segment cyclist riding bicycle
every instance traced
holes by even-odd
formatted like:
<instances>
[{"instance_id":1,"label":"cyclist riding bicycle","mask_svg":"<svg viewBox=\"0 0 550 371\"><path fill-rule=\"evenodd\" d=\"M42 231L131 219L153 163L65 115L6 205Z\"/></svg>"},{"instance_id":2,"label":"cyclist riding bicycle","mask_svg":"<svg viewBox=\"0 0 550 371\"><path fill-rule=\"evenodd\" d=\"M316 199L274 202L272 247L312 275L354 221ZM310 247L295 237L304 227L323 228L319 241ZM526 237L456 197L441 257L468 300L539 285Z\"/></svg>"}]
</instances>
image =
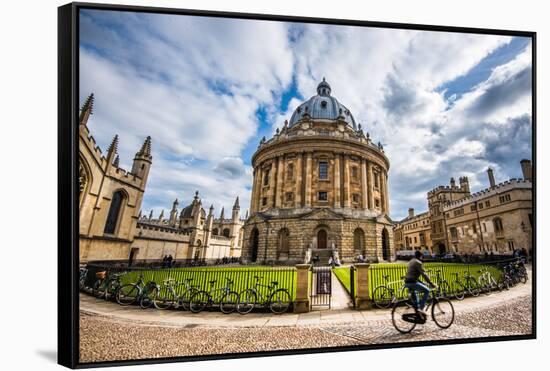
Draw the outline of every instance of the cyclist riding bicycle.
<instances>
[{"instance_id":1,"label":"cyclist riding bicycle","mask_svg":"<svg viewBox=\"0 0 550 371\"><path fill-rule=\"evenodd\" d=\"M431 287L435 288L436 286L430 279L423 267L423 256L422 252L417 250L415 253L415 257L409 261L407 273L404 280L405 282L405 286L409 289L410 293L416 297L415 303L417 311L425 316L427 315L424 309L429 297L430 289L426 285L419 281L421 275ZM417 293L419 290L422 294L422 297L419 302Z\"/></svg>"}]
</instances>

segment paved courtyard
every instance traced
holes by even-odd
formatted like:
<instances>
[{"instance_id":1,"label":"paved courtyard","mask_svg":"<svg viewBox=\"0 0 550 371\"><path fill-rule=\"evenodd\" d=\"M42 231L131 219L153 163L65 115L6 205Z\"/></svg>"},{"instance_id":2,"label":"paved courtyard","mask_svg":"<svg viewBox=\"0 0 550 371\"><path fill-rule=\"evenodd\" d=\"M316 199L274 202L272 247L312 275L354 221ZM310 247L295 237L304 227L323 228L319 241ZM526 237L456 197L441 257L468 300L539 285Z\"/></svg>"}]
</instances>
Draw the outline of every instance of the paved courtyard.
<instances>
[{"instance_id":1,"label":"paved courtyard","mask_svg":"<svg viewBox=\"0 0 550 371\"><path fill-rule=\"evenodd\" d=\"M532 329L531 314L531 286L529 281L526 285L520 284L507 291L454 302L456 315L454 324L447 330L438 329L431 321L419 326L409 335L400 334L392 327L390 310L374 310L358 311L346 308L342 303L342 298L337 299L338 309L315 311L303 314L287 314L276 316L265 313L255 313L243 316L238 314L224 315L218 312L195 314L179 311L140 310L134 307L122 307L114 303L108 303L86 295L81 295L80 336L81 362L215 354L361 345L464 338L530 334Z\"/></svg>"}]
</instances>

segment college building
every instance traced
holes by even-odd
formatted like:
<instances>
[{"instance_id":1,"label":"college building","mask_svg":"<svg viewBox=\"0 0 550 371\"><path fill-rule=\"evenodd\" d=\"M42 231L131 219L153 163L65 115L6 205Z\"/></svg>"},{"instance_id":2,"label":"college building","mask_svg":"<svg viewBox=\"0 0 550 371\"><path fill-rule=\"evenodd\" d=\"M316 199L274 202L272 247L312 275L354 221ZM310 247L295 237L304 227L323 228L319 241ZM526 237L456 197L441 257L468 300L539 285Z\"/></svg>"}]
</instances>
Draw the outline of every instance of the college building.
<instances>
[{"instance_id":1,"label":"college building","mask_svg":"<svg viewBox=\"0 0 550 371\"><path fill-rule=\"evenodd\" d=\"M390 163L380 143L376 144L355 120L351 112L333 96L330 85L324 80L318 84L317 94L298 106L288 121L269 139L263 138L252 158L253 180L250 210L250 217L245 221L242 259L249 262L259 261L290 264L309 262L312 256L318 256L321 262L326 262L331 255L343 262L355 261L360 254L369 261L391 261L395 259L392 224L389 214L388 174Z\"/></svg>"},{"instance_id":2,"label":"college building","mask_svg":"<svg viewBox=\"0 0 550 371\"><path fill-rule=\"evenodd\" d=\"M505 254L524 248L529 251L532 247L533 210L532 187L532 165L530 160L525 159L520 161L523 178L513 178L497 184L495 178L493 169L489 168L487 172L489 187L471 194L467 176L459 178L459 186L452 177L449 186L439 186L427 193L428 211L416 216L411 208L407 217L395 224L394 228L395 242L397 250L426 250L431 253L442 254L447 252L463 254L482 254L486 253Z\"/></svg>"},{"instance_id":3,"label":"college building","mask_svg":"<svg viewBox=\"0 0 550 371\"><path fill-rule=\"evenodd\" d=\"M135 156L131 171L124 170L119 165L120 160L117 152L119 137L115 135L105 155L97 145L88 127L88 120L93 111L94 98L93 94L84 102L79 119L79 247L81 263L97 260L144 261L159 260L170 254L175 260L188 259L216 259L241 256L244 222L240 216L240 207L238 196L233 206L231 218L225 218L223 207L219 218L214 218L214 207L211 205L207 214L197 191L191 203L180 209L178 200L174 201L169 215L165 218L163 210L156 219L151 211L148 217L142 215L141 207L150 170L153 163L151 138L147 137Z\"/></svg>"}]
</instances>

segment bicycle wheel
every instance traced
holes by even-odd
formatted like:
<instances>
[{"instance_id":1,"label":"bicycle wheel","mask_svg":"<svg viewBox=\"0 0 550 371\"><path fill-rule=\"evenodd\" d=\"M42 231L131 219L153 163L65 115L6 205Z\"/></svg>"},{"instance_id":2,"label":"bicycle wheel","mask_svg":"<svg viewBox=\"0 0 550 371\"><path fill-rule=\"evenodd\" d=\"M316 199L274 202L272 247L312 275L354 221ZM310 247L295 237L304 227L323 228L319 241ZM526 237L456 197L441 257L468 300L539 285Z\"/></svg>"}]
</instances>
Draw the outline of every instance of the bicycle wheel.
<instances>
[{"instance_id":1,"label":"bicycle wheel","mask_svg":"<svg viewBox=\"0 0 550 371\"><path fill-rule=\"evenodd\" d=\"M465 292L466 290L464 286L460 282L456 282L456 290L454 293L454 297L458 300L463 300L465 296Z\"/></svg>"},{"instance_id":2,"label":"bicycle wheel","mask_svg":"<svg viewBox=\"0 0 550 371\"><path fill-rule=\"evenodd\" d=\"M162 287L159 289L155 289L156 293L153 300L153 305L158 309L162 310L167 309L174 305L176 299L176 295L174 290L170 287Z\"/></svg>"},{"instance_id":3,"label":"bicycle wheel","mask_svg":"<svg viewBox=\"0 0 550 371\"><path fill-rule=\"evenodd\" d=\"M479 286L477 282L473 277L469 277L466 282L466 286L467 290L470 295L475 297L479 296L480 292L480 290Z\"/></svg>"},{"instance_id":4,"label":"bicycle wheel","mask_svg":"<svg viewBox=\"0 0 550 371\"><path fill-rule=\"evenodd\" d=\"M207 306L211 299L210 295L208 292L201 290L202 291L198 291L191 297L189 305L190 311L194 313L198 313L205 309L206 305Z\"/></svg>"},{"instance_id":5,"label":"bicycle wheel","mask_svg":"<svg viewBox=\"0 0 550 371\"><path fill-rule=\"evenodd\" d=\"M454 308L450 300L446 298L438 298L432 303L432 307L431 312L432 318L438 327L445 329L451 326L454 320L455 313L454 312Z\"/></svg>"},{"instance_id":6,"label":"bicycle wheel","mask_svg":"<svg viewBox=\"0 0 550 371\"><path fill-rule=\"evenodd\" d=\"M451 290L449 285L447 281L442 281L439 286L439 291L440 297L446 297L450 296Z\"/></svg>"},{"instance_id":7,"label":"bicycle wheel","mask_svg":"<svg viewBox=\"0 0 550 371\"><path fill-rule=\"evenodd\" d=\"M179 303L183 310L189 310L190 300L193 295L199 291L195 288L192 288L188 290L186 289L179 298Z\"/></svg>"},{"instance_id":8,"label":"bicycle wheel","mask_svg":"<svg viewBox=\"0 0 550 371\"><path fill-rule=\"evenodd\" d=\"M528 276L526 271L524 270L520 270L519 280L521 283L526 284L527 280L528 280Z\"/></svg>"},{"instance_id":9,"label":"bicycle wheel","mask_svg":"<svg viewBox=\"0 0 550 371\"><path fill-rule=\"evenodd\" d=\"M239 302L239 295L237 292L231 291L229 292L224 294L220 302L220 309L222 313L227 314L234 312L237 308L237 306Z\"/></svg>"},{"instance_id":10,"label":"bicycle wheel","mask_svg":"<svg viewBox=\"0 0 550 371\"><path fill-rule=\"evenodd\" d=\"M380 309L385 309L390 307L393 301L393 291L391 290L386 286L378 286L373 293L373 301L376 307Z\"/></svg>"},{"instance_id":11,"label":"bicycle wheel","mask_svg":"<svg viewBox=\"0 0 550 371\"><path fill-rule=\"evenodd\" d=\"M99 298L101 298L103 297L105 293L105 289L102 280L96 280L93 286L92 291L93 295Z\"/></svg>"},{"instance_id":12,"label":"bicycle wheel","mask_svg":"<svg viewBox=\"0 0 550 371\"><path fill-rule=\"evenodd\" d=\"M120 286L120 282L119 282L115 280L111 280L110 282L109 280L107 287L105 291L104 299L107 300L111 300L112 298L116 298L116 295Z\"/></svg>"},{"instance_id":13,"label":"bicycle wheel","mask_svg":"<svg viewBox=\"0 0 550 371\"><path fill-rule=\"evenodd\" d=\"M278 289L270 296L269 301L269 307L272 312L276 314L281 314L287 311L290 306L291 301L291 297L289 292L285 289Z\"/></svg>"},{"instance_id":14,"label":"bicycle wheel","mask_svg":"<svg viewBox=\"0 0 550 371\"><path fill-rule=\"evenodd\" d=\"M399 332L404 334L409 333L417 326L415 322L406 321L405 318L412 318L416 315L415 310L410 299L406 299L408 300L396 301L394 304L392 310L392 324Z\"/></svg>"},{"instance_id":15,"label":"bicycle wheel","mask_svg":"<svg viewBox=\"0 0 550 371\"><path fill-rule=\"evenodd\" d=\"M117 292L116 297L116 302L121 305L125 306L130 305L135 303L138 298L140 293L140 289L137 285L133 284L127 284L120 287Z\"/></svg>"},{"instance_id":16,"label":"bicycle wheel","mask_svg":"<svg viewBox=\"0 0 550 371\"><path fill-rule=\"evenodd\" d=\"M139 304L142 309L146 309L152 306L154 298L155 298L157 286L153 283L149 283L151 284L146 285L142 292L140 296L139 303Z\"/></svg>"},{"instance_id":17,"label":"bicycle wheel","mask_svg":"<svg viewBox=\"0 0 550 371\"><path fill-rule=\"evenodd\" d=\"M257 300L257 294L252 289L248 289L244 291L242 291L239 295L239 302L237 306L237 312L244 315L245 314L249 313L253 310Z\"/></svg>"}]
</instances>

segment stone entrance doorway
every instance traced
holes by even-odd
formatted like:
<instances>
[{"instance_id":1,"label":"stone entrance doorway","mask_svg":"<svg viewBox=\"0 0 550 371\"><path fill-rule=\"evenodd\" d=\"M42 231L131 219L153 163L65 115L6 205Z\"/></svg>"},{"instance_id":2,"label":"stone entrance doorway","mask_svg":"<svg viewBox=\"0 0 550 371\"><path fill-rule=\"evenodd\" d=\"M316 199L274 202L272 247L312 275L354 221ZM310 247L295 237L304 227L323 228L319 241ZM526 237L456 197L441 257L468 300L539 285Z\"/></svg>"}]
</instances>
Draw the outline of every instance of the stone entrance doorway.
<instances>
[{"instance_id":1,"label":"stone entrance doorway","mask_svg":"<svg viewBox=\"0 0 550 371\"><path fill-rule=\"evenodd\" d=\"M257 228L254 228L251 235L251 260L252 262L256 262L258 254L259 236L259 232Z\"/></svg>"},{"instance_id":2,"label":"stone entrance doorway","mask_svg":"<svg viewBox=\"0 0 550 371\"><path fill-rule=\"evenodd\" d=\"M318 231L317 236L317 248L320 249L326 249L327 247L327 232L324 230L322 229Z\"/></svg>"},{"instance_id":3,"label":"stone entrance doorway","mask_svg":"<svg viewBox=\"0 0 550 371\"><path fill-rule=\"evenodd\" d=\"M388 261L390 260L389 238L389 236L388 232L385 227L382 231L382 237L381 235L382 241L382 250L383 260Z\"/></svg>"}]
</instances>

